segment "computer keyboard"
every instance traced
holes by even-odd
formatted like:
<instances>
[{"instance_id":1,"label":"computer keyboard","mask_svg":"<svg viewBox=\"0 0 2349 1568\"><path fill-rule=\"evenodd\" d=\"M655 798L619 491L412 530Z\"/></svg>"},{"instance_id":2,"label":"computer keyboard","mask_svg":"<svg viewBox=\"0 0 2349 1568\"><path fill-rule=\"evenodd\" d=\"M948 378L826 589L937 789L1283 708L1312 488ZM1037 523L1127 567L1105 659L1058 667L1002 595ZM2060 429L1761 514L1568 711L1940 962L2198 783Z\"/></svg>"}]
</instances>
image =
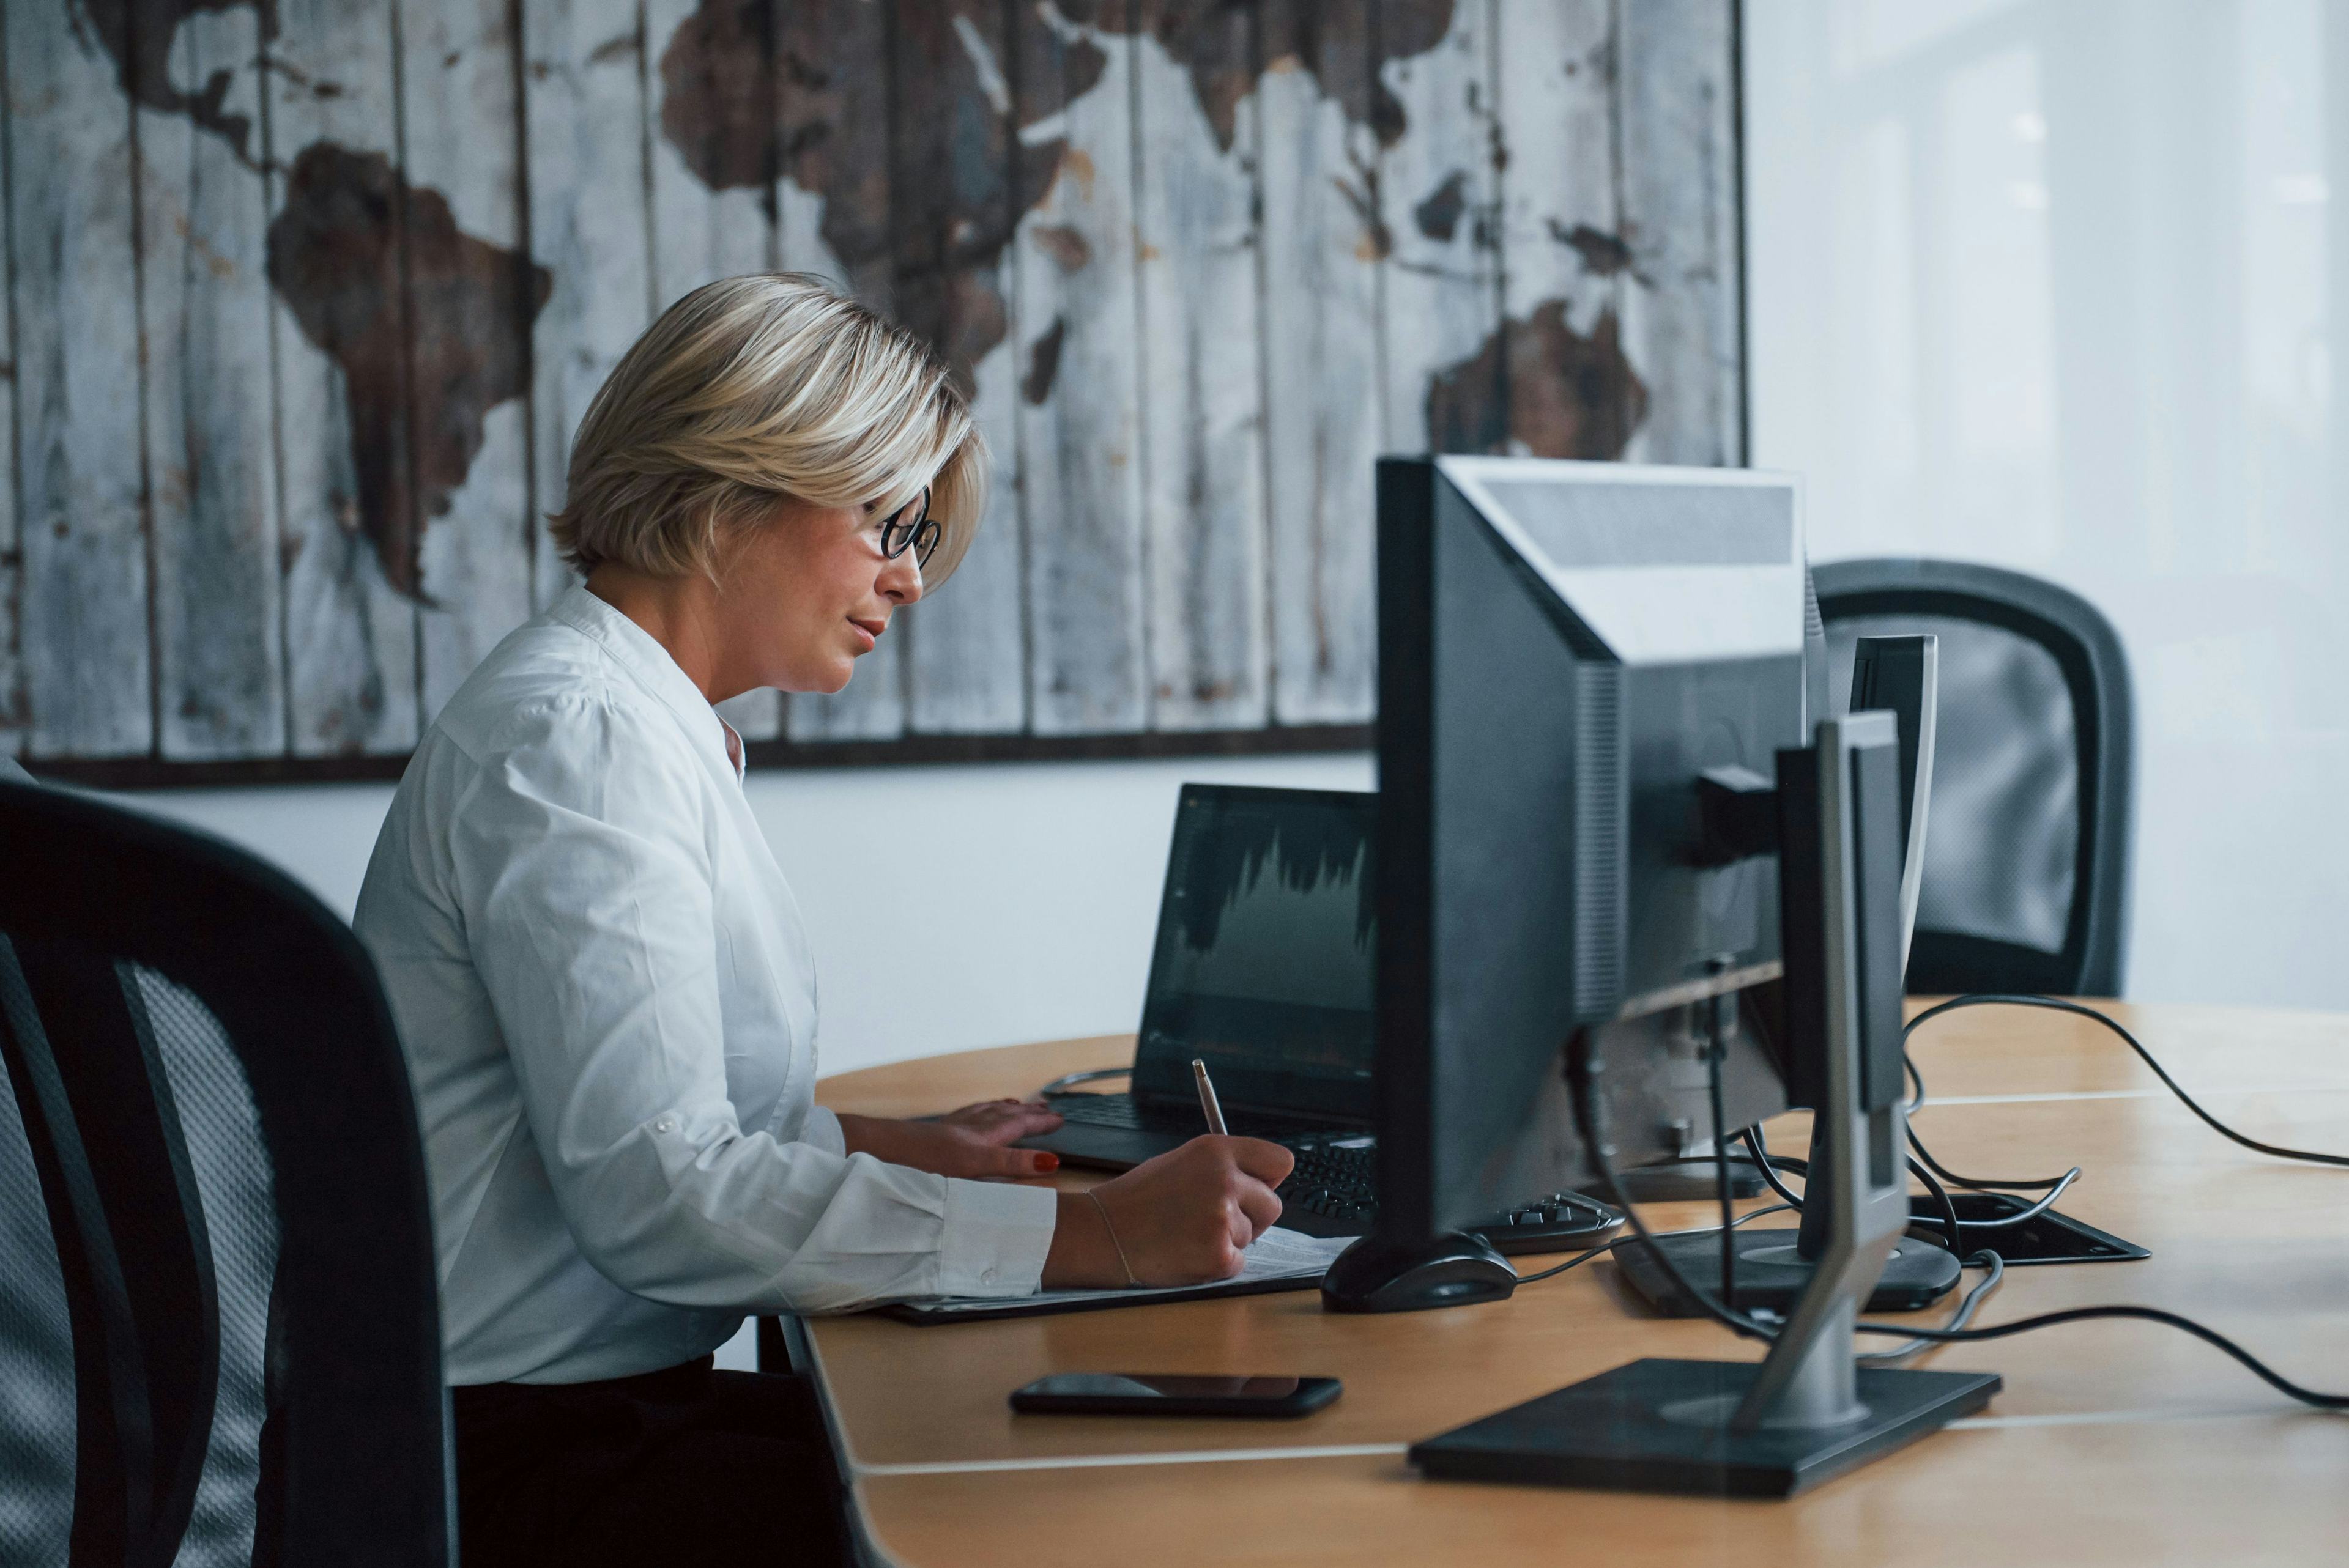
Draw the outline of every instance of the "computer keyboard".
<instances>
[{"instance_id":1,"label":"computer keyboard","mask_svg":"<svg viewBox=\"0 0 2349 1568\"><path fill-rule=\"evenodd\" d=\"M1281 1142L1296 1156L1296 1167L1276 1191L1284 1206L1282 1225L1309 1235L1330 1237L1365 1234L1376 1222L1376 1137L1364 1132L1286 1125L1273 1126L1235 1118L1237 1131ZM1506 1254L1578 1250L1600 1244L1623 1222L1619 1212L1580 1194L1562 1192L1540 1197L1467 1227ZM1189 1120L1154 1112L1127 1094L1075 1094L1055 1097L1051 1105L1066 1120L1101 1127L1195 1132Z\"/></svg>"},{"instance_id":2,"label":"computer keyboard","mask_svg":"<svg viewBox=\"0 0 2349 1568\"><path fill-rule=\"evenodd\" d=\"M1376 1138L1371 1134L1319 1132L1280 1140L1297 1156L1297 1166L1276 1191L1285 1204L1281 1224L1311 1235L1332 1236L1366 1233L1375 1223L1377 1208L1375 1184ZM1462 1227L1482 1237L1505 1254L1580 1250L1601 1244L1624 1222L1619 1211L1578 1193L1553 1193Z\"/></svg>"}]
</instances>

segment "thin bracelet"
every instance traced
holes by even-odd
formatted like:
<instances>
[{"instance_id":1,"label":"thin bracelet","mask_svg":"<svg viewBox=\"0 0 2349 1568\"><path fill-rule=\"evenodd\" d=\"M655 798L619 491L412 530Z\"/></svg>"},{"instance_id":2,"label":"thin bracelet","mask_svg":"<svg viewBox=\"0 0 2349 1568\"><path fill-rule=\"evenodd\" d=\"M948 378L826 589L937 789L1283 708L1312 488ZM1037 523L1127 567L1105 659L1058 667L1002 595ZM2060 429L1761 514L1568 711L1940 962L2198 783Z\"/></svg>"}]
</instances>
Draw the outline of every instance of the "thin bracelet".
<instances>
[{"instance_id":1,"label":"thin bracelet","mask_svg":"<svg viewBox=\"0 0 2349 1568\"><path fill-rule=\"evenodd\" d=\"M1100 1213L1126 1276L1126 1284L1129 1288L1140 1288L1142 1284L1133 1271L1106 1209L1094 1189L1087 1188L1085 1193Z\"/></svg>"}]
</instances>

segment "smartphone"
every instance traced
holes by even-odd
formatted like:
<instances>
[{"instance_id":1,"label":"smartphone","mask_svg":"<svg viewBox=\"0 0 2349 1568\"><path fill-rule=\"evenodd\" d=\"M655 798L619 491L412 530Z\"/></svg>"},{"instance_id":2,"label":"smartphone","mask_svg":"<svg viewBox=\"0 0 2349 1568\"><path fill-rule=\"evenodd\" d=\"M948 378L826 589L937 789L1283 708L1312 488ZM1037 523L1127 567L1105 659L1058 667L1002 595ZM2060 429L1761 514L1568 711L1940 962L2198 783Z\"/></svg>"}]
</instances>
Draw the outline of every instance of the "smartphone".
<instances>
[{"instance_id":1,"label":"smartphone","mask_svg":"<svg viewBox=\"0 0 2349 1568\"><path fill-rule=\"evenodd\" d=\"M1186 1415L1190 1416L1299 1417L1330 1405L1342 1390L1339 1378L1319 1377L1065 1373L1044 1377L1016 1390L1009 1398L1012 1408L1021 1412Z\"/></svg>"}]
</instances>

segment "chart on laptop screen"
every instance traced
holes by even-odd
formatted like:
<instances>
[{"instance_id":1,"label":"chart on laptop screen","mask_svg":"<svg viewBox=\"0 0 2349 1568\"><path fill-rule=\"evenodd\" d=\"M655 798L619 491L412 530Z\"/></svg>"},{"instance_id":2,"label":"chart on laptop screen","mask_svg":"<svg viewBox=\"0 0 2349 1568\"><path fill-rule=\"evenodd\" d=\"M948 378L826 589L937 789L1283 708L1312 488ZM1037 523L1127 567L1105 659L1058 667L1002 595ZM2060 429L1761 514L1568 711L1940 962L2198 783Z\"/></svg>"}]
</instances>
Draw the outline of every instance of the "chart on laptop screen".
<instances>
[{"instance_id":1,"label":"chart on laptop screen","mask_svg":"<svg viewBox=\"0 0 2349 1568\"><path fill-rule=\"evenodd\" d=\"M1336 1113L1366 1111L1374 1052L1372 1021L1373 902L1371 880L1372 796L1334 792L1186 789L1174 838L1144 1020L1143 1055L1204 1057L1228 1098Z\"/></svg>"}]
</instances>

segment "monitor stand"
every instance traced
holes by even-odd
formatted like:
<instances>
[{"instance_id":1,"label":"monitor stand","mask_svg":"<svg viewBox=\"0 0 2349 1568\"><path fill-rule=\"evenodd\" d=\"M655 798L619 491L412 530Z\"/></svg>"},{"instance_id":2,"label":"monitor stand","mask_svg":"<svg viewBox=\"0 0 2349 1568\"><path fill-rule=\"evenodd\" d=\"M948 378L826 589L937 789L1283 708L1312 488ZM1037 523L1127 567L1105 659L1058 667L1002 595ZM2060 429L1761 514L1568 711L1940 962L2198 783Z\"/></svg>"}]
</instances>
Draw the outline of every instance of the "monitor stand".
<instances>
[{"instance_id":1,"label":"monitor stand","mask_svg":"<svg viewBox=\"0 0 2349 1568\"><path fill-rule=\"evenodd\" d=\"M1816 946L1787 931L1787 984L1808 985L1818 1005L1812 1026L1794 1031L1794 1048L1821 1052L1818 1120L1828 1161L1809 1181L1806 1210L1824 1237L1813 1273L1760 1364L1649 1359L1628 1365L1413 1446L1410 1460L1430 1476L1720 1495L1785 1496L1841 1473L1983 1408L2002 1385L1996 1374L1859 1368L1853 1326L1909 1222L1899 1048L1899 803L1892 717L1871 712L1819 724L1816 748L1780 753L1778 791L1782 883L1788 919L1811 921ZM1566 1065L1578 1134L1610 1190L1619 1185L1606 1167L1594 1033L1584 1029L1569 1043Z\"/></svg>"},{"instance_id":2,"label":"monitor stand","mask_svg":"<svg viewBox=\"0 0 2349 1568\"><path fill-rule=\"evenodd\" d=\"M1713 1202L1717 1194L1716 1159L1708 1151L1631 1168L1619 1174L1626 1193L1639 1203L1685 1201ZM1765 1189L1764 1181L1747 1157L1734 1152L1728 1158L1732 1198L1758 1197Z\"/></svg>"},{"instance_id":3,"label":"monitor stand","mask_svg":"<svg viewBox=\"0 0 2349 1568\"><path fill-rule=\"evenodd\" d=\"M1787 1315L1811 1281L1828 1242L1826 1215L1806 1208L1800 1228L1741 1229L1733 1234L1735 1307ZM1662 1315L1678 1318L1702 1315L1702 1310L1654 1256L1656 1250L1664 1253L1680 1275L1720 1295L1721 1253L1718 1234L1660 1236L1651 1245L1628 1237L1615 1244L1612 1256L1626 1282ZM1907 1234L1895 1243L1863 1309L1870 1313L1913 1311L1929 1307L1953 1289L1961 1276L1961 1261L1945 1247ZM1823 1126L1815 1129L1808 1163L1808 1184L1816 1185L1835 1159Z\"/></svg>"}]
</instances>

